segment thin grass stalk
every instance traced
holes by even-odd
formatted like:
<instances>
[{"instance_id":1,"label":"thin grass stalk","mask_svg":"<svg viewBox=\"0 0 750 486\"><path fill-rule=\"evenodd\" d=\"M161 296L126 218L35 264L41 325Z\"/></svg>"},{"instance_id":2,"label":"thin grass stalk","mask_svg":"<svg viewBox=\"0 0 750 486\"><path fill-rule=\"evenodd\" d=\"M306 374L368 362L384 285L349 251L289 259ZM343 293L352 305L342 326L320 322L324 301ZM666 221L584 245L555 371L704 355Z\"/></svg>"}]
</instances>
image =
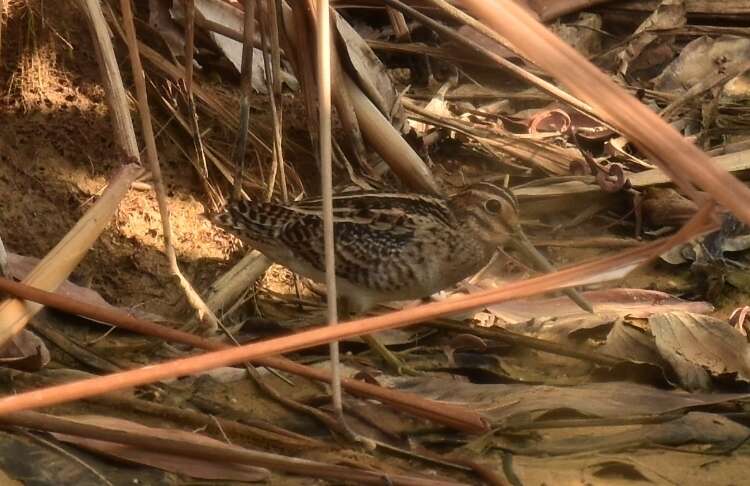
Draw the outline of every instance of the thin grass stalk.
<instances>
[{"instance_id":1,"label":"thin grass stalk","mask_svg":"<svg viewBox=\"0 0 750 486\"><path fill-rule=\"evenodd\" d=\"M283 8L280 0L267 0L270 7L270 11L268 27L270 31L272 68L273 93L271 98L273 102L272 109L274 117L274 140L276 144L277 157L279 165L283 201L287 202L289 198L287 184L282 141L283 133L283 106L282 93L281 70L280 24L279 17Z\"/></svg>"},{"instance_id":2,"label":"thin grass stalk","mask_svg":"<svg viewBox=\"0 0 750 486\"><path fill-rule=\"evenodd\" d=\"M329 328L338 324L337 290L335 272L335 247L333 219L332 154L331 111L331 42L329 4L329 0L318 0L317 20L318 86L319 118L319 153L321 172L322 206L323 214L325 259L327 308L327 321ZM340 361L338 341L332 341L330 345L331 379L333 406L336 413L341 417L343 416Z\"/></svg>"},{"instance_id":3,"label":"thin grass stalk","mask_svg":"<svg viewBox=\"0 0 750 486\"><path fill-rule=\"evenodd\" d=\"M167 200L167 195L161 172L148 102L145 80L145 73L141 63L130 0L120 0L121 10L136 91L140 119L144 138L146 145L146 154L151 172L163 227L165 251L169 264L171 273L176 277L190 305L195 309L200 321L212 331L218 329L218 320L183 275L178 264L174 247Z\"/></svg>"},{"instance_id":4,"label":"thin grass stalk","mask_svg":"<svg viewBox=\"0 0 750 486\"><path fill-rule=\"evenodd\" d=\"M694 217L674 236L609 257L595 260L542 276L508 284L502 287L466 296L340 324L335 326L329 325L292 335L176 360L166 363L132 370L8 396L0 399L0 416L15 412L54 405L172 378L194 374L209 369L241 363L348 338L406 326L436 318L475 309L513 299L518 299L562 288L602 281L602 277L617 278L670 249L718 226L713 219L714 205L709 203L701 207Z\"/></svg>"},{"instance_id":5,"label":"thin grass stalk","mask_svg":"<svg viewBox=\"0 0 750 486\"><path fill-rule=\"evenodd\" d=\"M234 153L235 173L232 200L240 200L242 193L242 182L244 178L247 140L247 135L249 130L250 98L252 91L252 80L255 28L255 0L244 0L243 46L241 67L240 98L240 120L237 141Z\"/></svg>"},{"instance_id":6,"label":"thin grass stalk","mask_svg":"<svg viewBox=\"0 0 750 486\"><path fill-rule=\"evenodd\" d=\"M266 10L261 16L261 44L265 73L266 82L273 126L273 163L266 194L266 200L271 201L274 192L277 173L281 181L282 197L284 202L288 201L288 197L281 139L282 135L280 105L276 104L279 99L274 91L280 71L272 71L271 52L271 46L269 46L270 29L268 1L264 3ZM278 41L278 34L275 39Z\"/></svg>"},{"instance_id":7,"label":"thin grass stalk","mask_svg":"<svg viewBox=\"0 0 750 486\"><path fill-rule=\"evenodd\" d=\"M195 152L195 156L198 160L197 167L199 168L198 173L200 179L213 210L217 210L220 205L220 197L210 185L206 155L198 120L198 116L193 91L193 81L194 37L195 15L195 0L185 0L185 44L184 48L185 70L184 78L185 96L188 108L191 125L192 138Z\"/></svg>"}]
</instances>

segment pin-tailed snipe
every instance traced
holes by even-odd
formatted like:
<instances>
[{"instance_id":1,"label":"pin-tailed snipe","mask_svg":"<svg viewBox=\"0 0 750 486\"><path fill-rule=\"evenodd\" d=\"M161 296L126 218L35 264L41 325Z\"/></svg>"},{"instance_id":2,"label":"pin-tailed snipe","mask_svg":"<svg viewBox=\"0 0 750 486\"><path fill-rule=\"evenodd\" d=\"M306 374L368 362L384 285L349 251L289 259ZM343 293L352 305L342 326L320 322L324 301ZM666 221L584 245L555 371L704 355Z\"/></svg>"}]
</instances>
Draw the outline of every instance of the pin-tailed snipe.
<instances>
[{"instance_id":1,"label":"pin-tailed snipe","mask_svg":"<svg viewBox=\"0 0 750 486\"><path fill-rule=\"evenodd\" d=\"M479 183L467 187L448 199L418 194L370 192L348 193L333 198L337 288L344 309L356 313L362 312L381 302L422 298L444 289L477 272L488 263L497 247L507 241L518 229L518 205L510 191L490 183ZM299 202L284 204L240 201L230 205L226 212L215 217L214 221L231 230L270 259L305 277L321 282L325 280L323 229L320 199L307 199ZM369 338L369 343L383 355L384 347ZM386 357L393 364L393 355Z\"/></svg>"}]
</instances>

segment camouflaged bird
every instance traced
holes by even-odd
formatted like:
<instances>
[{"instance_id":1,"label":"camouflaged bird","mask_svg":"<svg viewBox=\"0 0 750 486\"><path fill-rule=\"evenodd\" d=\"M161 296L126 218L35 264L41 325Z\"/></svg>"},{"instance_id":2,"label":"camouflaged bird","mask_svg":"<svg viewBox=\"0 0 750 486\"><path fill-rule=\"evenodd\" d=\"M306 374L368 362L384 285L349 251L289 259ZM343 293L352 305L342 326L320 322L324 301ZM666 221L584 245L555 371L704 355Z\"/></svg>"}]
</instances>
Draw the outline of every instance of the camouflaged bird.
<instances>
[{"instance_id":1,"label":"camouflaged bird","mask_svg":"<svg viewBox=\"0 0 750 486\"><path fill-rule=\"evenodd\" d=\"M507 241L518 229L518 204L511 192L494 184L484 182L469 186L447 199L421 194L370 192L346 193L333 197L333 209L337 287L339 295L350 312L362 312L381 302L422 298L453 285L483 268L489 261L497 247ZM241 201L233 204L225 212L214 217L215 222L231 230L251 246L263 253L270 259L301 275L319 282L325 281L322 205L321 199L306 199L295 203L283 204Z\"/></svg>"}]
</instances>

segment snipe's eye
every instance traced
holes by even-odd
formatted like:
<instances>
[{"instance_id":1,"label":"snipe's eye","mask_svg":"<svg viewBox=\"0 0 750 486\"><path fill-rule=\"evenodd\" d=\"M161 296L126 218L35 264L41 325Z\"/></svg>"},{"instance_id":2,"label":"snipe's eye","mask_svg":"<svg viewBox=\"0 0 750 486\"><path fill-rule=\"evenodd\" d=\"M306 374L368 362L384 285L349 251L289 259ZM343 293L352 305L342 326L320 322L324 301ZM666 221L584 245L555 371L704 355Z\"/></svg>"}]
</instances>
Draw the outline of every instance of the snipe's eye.
<instances>
[{"instance_id":1,"label":"snipe's eye","mask_svg":"<svg viewBox=\"0 0 750 486\"><path fill-rule=\"evenodd\" d=\"M494 214L499 214L502 210L502 202L496 199L489 199L484 203L484 207L487 212Z\"/></svg>"}]
</instances>

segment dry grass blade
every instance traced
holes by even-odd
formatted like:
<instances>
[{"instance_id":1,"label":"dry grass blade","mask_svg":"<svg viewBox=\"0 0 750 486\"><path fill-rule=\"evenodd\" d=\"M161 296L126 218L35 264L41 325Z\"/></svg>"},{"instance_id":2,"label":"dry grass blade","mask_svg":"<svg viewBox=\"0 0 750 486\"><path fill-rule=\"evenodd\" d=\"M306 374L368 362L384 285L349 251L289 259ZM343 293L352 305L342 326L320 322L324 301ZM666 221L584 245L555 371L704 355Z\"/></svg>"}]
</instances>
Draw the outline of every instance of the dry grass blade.
<instances>
[{"instance_id":1,"label":"dry grass blade","mask_svg":"<svg viewBox=\"0 0 750 486\"><path fill-rule=\"evenodd\" d=\"M266 467L296 474L366 484L381 485L386 477L395 485L452 486L462 483L424 479L411 476L386 474L375 471L366 471L314 461L247 449L232 445L194 442L190 443L170 437L155 436L139 430L124 430L119 427L101 425L65 418L31 412L26 412L5 417L2 421L7 424L96 439L108 442L126 444L153 451L170 453L202 460L208 460L223 463L249 464L260 467Z\"/></svg>"},{"instance_id":2,"label":"dry grass blade","mask_svg":"<svg viewBox=\"0 0 750 486\"><path fill-rule=\"evenodd\" d=\"M499 288L464 297L424 305L414 308L340 324L336 326L327 326L288 336L152 366L24 393L0 399L0 415L67 402L174 377L189 375L205 370L243 362L327 343L337 340L410 325L508 300L525 297L562 288L602 281L603 277L618 278L638 265L661 254L670 248L717 227L711 220L713 208L710 204L705 206L673 237L609 257L596 260L543 276L509 284Z\"/></svg>"},{"instance_id":3,"label":"dry grass blade","mask_svg":"<svg viewBox=\"0 0 750 486\"><path fill-rule=\"evenodd\" d=\"M70 275L97 239L112 217L120 202L134 180L141 174L142 170L140 166L133 164L124 167L113 176L110 185L99 200L45 257L22 282L46 290L53 291ZM15 299L8 299L0 304L0 346L12 336L19 332L42 307L40 304L29 303Z\"/></svg>"},{"instance_id":4,"label":"dry grass blade","mask_svg":"<svg viewBox=\"0 0 750 486\"><path fill-rule=\"evenodd\" d=\"M750 224L750 189L730 174L713 163L707 155L686 140L656 114L619 87L580 54L531 17L524 9L511 2L503 2L480 0L465 0L466 4L497 32L511 41L523 55L558 78L572 93L592 106L599 115L619 130L651 157L688 195L696 196L695 185L706 191L743 221Z\"/></svg>"}]
</instances>

